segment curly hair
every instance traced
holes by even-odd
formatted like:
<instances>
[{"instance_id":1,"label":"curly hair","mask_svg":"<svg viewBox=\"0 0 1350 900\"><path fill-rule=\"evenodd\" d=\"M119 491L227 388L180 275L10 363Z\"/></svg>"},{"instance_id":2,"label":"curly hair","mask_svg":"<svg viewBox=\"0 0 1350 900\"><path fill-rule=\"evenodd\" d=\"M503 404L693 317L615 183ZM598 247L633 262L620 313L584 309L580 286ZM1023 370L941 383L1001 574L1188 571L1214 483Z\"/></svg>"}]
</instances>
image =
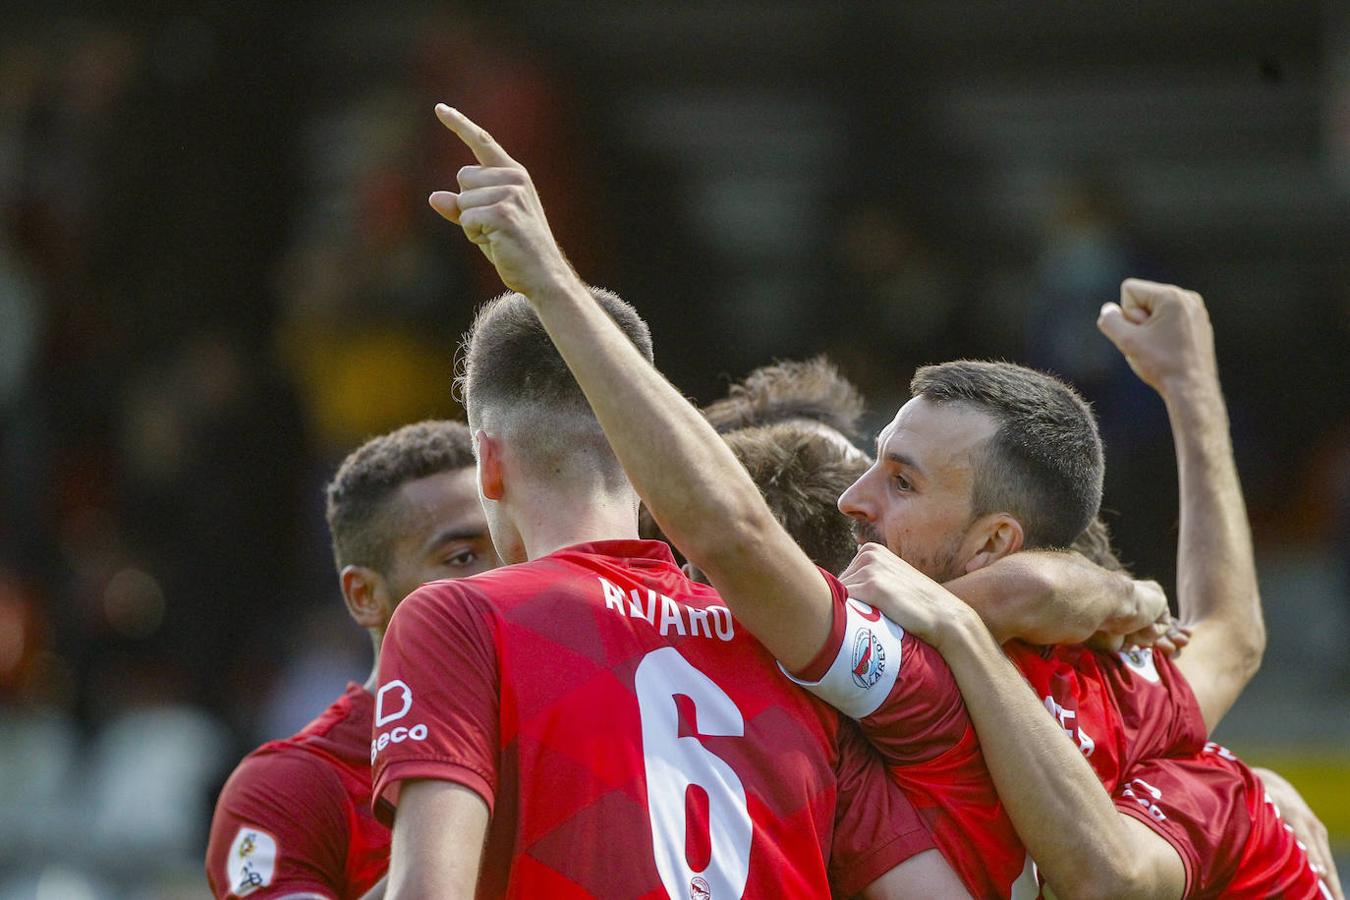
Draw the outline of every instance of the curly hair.
<instances>
[{"instance_id":1,"label":"curly hair","mask_svg":"<svg viewBox=\"0 0 1350 900\"><path fill-rule=\"evenodd\" d=\"M1113 545L1109 528L1104 520L1098 515L1069 547L1105 570L1120 572L1130 577L1134 577L1127 565L1120 560Z\"/></svg>"},{"instance_id":2,"label":"curly hair","mask_svg":"<svg viewBox=\"0 0 1350 900\"><path fill-rule=\"evenodd\" d=\"M339 570L348 565L363 565L382 571L388 564L392 528L386 527L392 511L390 500L403 484L436 474L473 467L475 463L470 432L462 422L429 420L405 426L367 441L345 458L325 490L327 519L335 562Z\"/></svg>"},{"instance_id":3,"label":"curly hair","mask_svg":"<svg viewBox=\"0 0 1350 900\"><path fill-rule=\"evenodd\" d=\"M730 386L726 398L715 401L703 409L703 414L719 433L724 434L737 429L796 420L809 420L833 429L855 444L862 439L860 423L864 410L864 401L858 389L823 355L804 361L781 361L755 369L740 382Z\"/></svg>"},{"instance_id":4,"label":"curly hair","mask_svg":"<svg viewBox=\"0 0 1350 900\"><path fill-rule=\"evenodd\" d=\"M857 550L851 520L836 508L838 497L869 467L867 457L860 452L850 453L836 441L807 426L791 423L741 429L725 434L724 438L756 484L773 514L813 562L833 573L839 573L849 564Z\"/></svg>"}]
</instances>

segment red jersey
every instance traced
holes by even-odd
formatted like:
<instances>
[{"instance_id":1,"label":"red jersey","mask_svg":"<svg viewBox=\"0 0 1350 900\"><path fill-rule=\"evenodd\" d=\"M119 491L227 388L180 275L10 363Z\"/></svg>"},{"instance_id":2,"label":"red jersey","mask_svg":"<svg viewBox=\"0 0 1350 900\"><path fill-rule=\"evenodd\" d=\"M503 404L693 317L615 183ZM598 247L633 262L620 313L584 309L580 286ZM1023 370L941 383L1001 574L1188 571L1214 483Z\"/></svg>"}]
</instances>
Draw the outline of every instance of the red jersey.
<instances>
[{"instance_id":1,"label":"red jersey","mask_svg":"<svg viewBox=\"0 0 1350 900\"><path fill-rule=\"evenodd\" d=\"M391 833L372 816L369 745L374 699L361 685L352 684L325 712L291 738L269 742L246 756L227 781L217 801L206 856L206 872L212 893L218 898L247 897L263 898L303 893L341 900L362 896L386 873Z\"/></svg>"},{"instance_id":2,"label":"red jersey","mask_svg":"<svg viewBox=\"0 0 1350 900\"><path fill-rule=\"evenodd\" d=\"M822 570L833 591L834 631L818 659L792 679L859 722L865 735L878 748L892 775L927 824L940 851L974 897L1007 897L1026 866L1026 853L996 793L954 678L938 652L912 636L872 607L847 596L847 590L835 577Z\"/></svg>"},{"instance_id":3,"label":"red jersey","mask_svg":"<svg viewBox=\"0 0 1350 900\"><path fill-rule=\"evenodd\" d=\"M1093 651L1081 645L1043 647L1012 641L1003 648L1046 707L1084 754L1109 792L1114 792L1127 771L1144 760L1168 756L1188 756L1200 753L1206 742L1207 732L1202 713L1186 680L1169 659L1148 649L1116 653Z\"/></svg>"},{"instance_id":4,"label":"red jersey","mask_svg":"<svg viewBox=\"0 0 1350 900\"><path fill-rule=\"evenodd\" d=\"M919 819L835 711L792 687L778 673L768 652L736 623L714 590L687 580L662 542L615 541L573 546L525 564L421 587L398 607L384 640L372 746L377 815L392 817L403 780L429 778L456 782L478 792L492 813L478 887L479 896L770 897L828 895L833 871L836 889L851 894L910 855L934 846Z\"/></svg>"},{"instance_id":5,"label":"red jersey","mask_svg":"<svg viewBox=\"0 0 1350 900\"><path fill-rule=\"evenodd\" d=\"M1087 758L1120 811L1147 823L1176 849L1186 868L1187 897L1226 896L1320 897L1325 890L1300 846L1267 799L1256 775L1227 750L1205 742L1206 728L1192 690L1170 660L1146 650L1115 654L1090 651L1081 646L1037 647L1015 642L1004 648L1048 709ZM892 773L930 825L937 845L975 896L1030 898L1040 896L1040 878L1007 819L985 769L972 730L954 727L965 716L954 681L935 652L866 605L848 597L833 578L836 634L826 647L837 653L815 682L803 684L860 721L865 732L892 764Z\"/></svg>"},{"instance_id":6,"label":"red jersey","mask_svg":"<svg viewBox=\"0 0 1350 900\"><path fill-rule=\"evenodd\" d=\"M1199 753L1188 757L1146 761L1133 768L1114 796L1117 809L1148 824L1174 846L1186 867L1186 897L1265 898L1331 898L1330 890L1312 868L1305 849L1282 819L1256 774L1228 750L1211 742Z\"/></svg>"}]
</instances>

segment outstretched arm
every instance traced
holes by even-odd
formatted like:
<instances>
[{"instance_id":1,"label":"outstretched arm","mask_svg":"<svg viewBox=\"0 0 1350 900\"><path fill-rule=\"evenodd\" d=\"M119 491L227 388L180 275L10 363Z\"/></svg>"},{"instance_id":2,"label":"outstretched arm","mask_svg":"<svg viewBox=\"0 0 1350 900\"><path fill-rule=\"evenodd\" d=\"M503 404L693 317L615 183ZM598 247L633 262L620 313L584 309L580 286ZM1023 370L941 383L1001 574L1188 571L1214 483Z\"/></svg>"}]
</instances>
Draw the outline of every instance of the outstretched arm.
<instances>
[{"instance_id":1,"label":"outstretched arm","mask_svg":"<svg viewBox=\"0 0 1350 900\"><path fill-rule=\"evenodd\" d=\"M664 533L716 586L736 617L791 671L807 667L827 641L833 620L832 594L824 579L773 516L744 468L699 412L645 359L595 301L556 245L528 174L483 130L452 108L440 104L437 117L471 149L479 164L459 170L459 192L435 192L429 200L438 213L458 224L494 264L507 287L527 297L586 396L622 466Z\"/></svg>"},{"instance_id":2,"label":"outstretched arm","mask_svg":"<svg viewBox=\"0 0 1350 900\"><path fill-rule=\"evenodd\" d=\"M1208 728L1215 727L1259 668L1265 646L1265 634L1249 523L1232 450L1227 413L1219 381L1211 325L1201 296L1178 287L1131 279L1121 285L1121 304L1104 304L1098 325L1125 356L1136 373L1162 396L1170 418L1177 455L1181 502L1178 550L1178 599L1181 623L1194 631L1186 653L1177 663L1195 693Z\"/></svg>"}]
</instances>

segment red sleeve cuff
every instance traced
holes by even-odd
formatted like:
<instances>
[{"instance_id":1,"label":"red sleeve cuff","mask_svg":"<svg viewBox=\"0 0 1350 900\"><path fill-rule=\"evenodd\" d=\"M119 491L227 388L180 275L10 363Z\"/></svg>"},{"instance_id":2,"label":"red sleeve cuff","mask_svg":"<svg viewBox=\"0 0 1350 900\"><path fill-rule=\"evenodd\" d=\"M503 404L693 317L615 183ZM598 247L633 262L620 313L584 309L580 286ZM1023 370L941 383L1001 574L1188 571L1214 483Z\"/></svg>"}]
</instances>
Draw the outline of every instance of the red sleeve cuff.
<instances>
[{"instance_id":1,"label":"red sleeve cuff","mask_svg":"<svg viewBox=\"0 0 1350 900\"><path fill-rule=\"evenodd\" d=\"M802 670L791 673L795 679L806 682L817 682L823 679L838 655L843 640L847 617L844 607L845 597L843 585L834 577L821 568L821 574L830 588L832 597L832 621L829 636L817 654Z\"/></svg>"},{"instance_id":2,"label":"red sleeve cuff","mask_svg":"<svg viewBox=\"0 0 1350 900\"><path fill-rule=\"evenodd\" d=\"M434 759L417 759L392 762L384 767L374 785L372 795L372 807L377 820L388 827L392 826L402 783L409 780L420 779L447 781L459 784L472 790L480 796L488 807L489 815L493 811L495 792L487 778L475 770L456 762Z\"/></svg>"},{"instance_id":3,"label":"red sleeve cuff","mask_svg":"<svg viewBox=\"0 0 1350 900\"><path fill-rule=\"evenodd\" d=\"M893 838L863 854L849 859L844 870L834 882L835 893L843 897L852 897L862 893L867 886L897 866L921 852L937 848L926 827L918 826Z\"/></svg>"},{"instance_id":4,"label":"red sleeve cuff","mask_svg":"<svg viewBox=\"0 0 1350 900\"><path fill-rule=\"evenodd\" d=\"M1197 881L1200 869L1199 861L1190 843L1174 834L1172 830L1154 819L1133 800L1115 798L1115 805L1118 812L1126 814L1144 823L1167 842L1178 854L1182 861L1185 874L1185 887L1182 897L1189 897Z\"/></svg>"}]
</instances>

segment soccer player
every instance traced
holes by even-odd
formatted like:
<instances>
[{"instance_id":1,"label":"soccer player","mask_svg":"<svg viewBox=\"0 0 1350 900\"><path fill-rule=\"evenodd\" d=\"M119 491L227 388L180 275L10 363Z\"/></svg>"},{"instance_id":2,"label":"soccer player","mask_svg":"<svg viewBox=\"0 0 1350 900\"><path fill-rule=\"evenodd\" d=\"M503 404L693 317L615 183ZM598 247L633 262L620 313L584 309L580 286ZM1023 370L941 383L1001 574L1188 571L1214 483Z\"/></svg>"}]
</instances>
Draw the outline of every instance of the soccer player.
<instances>
[{"instance_id":1,"label":"soccer player","mask_svg":"<svg viewBox=\"0 0 1350 900\"><path fill-rule=\"evenodd\" d=\"M704 420L660 377L571 270L553 240L527 174L479 128L443 105L437 115L472 148L481 164L460 170L460 193L433 193L432 205L462 228L493 262L506 285L530 300L579 382L634 479L642 485L654 512L679 530L671 536L712 579L737 596L760 602L739 603L755 621L751 627L777 646L777 655L795 670L836 669L832 654L815 659L829 639L842 640L842 626L858 615L875 624L878 614L845 604L843 586L816 570L772 517L752 483ZM889 748L901 764L926 762L945 778L955 771L975 783L972 791L991 795L973 737L944 664L933 652L909 638L906 647L907 734ZM894 647L889 665L871 629L863 630L871 638L852 667L855 682L885 695L895 680ZM1081 757L1065 747L1066 779L1084 781L1102 796L1095 812L1116 815ZM492 484L495 453L479 439L480 471L486 488ZM485 813L469 804L452 803L430 819L444 824L457 813ZM1059 740L1057 727L1042 714L1032 727ZM413 822L409 835L430 833ZM921 579L917 589L941 589ZM451 847L429 857L444 861ZM399 843L396 831L394 855L396 873ZM1008 826L1006 840L1016 843Z\"/></svg>"},{"instance_id":2,"label":"soccer player","mask_svg":"<svg viewBox=\"0 0 1350 900\"><path fill-rule=\"evenodd\" d=\"M853 539L850 521L835 508L835 499L861 475L860 465L837 442L820 435L818 426L804 427L795 423L732 431L724 437L760 490L773 513L812 560L825 569L840 572L852 561ZM1275 820L1260 801L1266 793L1306 848L1316 871L1324 874L1333 897L1341 897L1325 829L1292 785L1269 770L1254 770L1261 780L1259 785L1241 776L1242 794L1234 792L1240 781L1232 775L1240 770L1227 755L1214 746L1201 763L1164 762L1168 777L1184 776L1189 790L1197 782L1208 797L1206 810L1226 809L1228 813L1190 820L1185 828L1220 829L1203 855L1206 864L1197 867L1196 891L1203 892L1203 880L1231 891L1240 888L1240 870L1225 882L1203 874L1223 871L1234 864L1244 842L1233 838L1249 832L1242 822L1257 821L1258 837L1245 843L1256 847L1267 841L1258 836L1261 820L1268 824ZM1110 562L1115 559L1106 534L1098 533L1093 539L1099 546L1087 549ZM1140 768L1123 781L1113 779L1118 788L1138 776L1157 788L1156 780ZM1260 806L1255 817L1247 808L1234 806L1234 801L1255 798ZM1257 887L1278 875L1278 868L1261 869ZM1146 792L1138 784L1131 791L1136 797ZM1182 848L1194 842L1182 838ZM883 611L889 607L879 599Z\"/></svg>"},{"instance_id":3,"label":"soccer player","mask_svg":"<svg viewBox=\"0 0 1350 900\"><path fill-rule=\"evenodd\" d=\"M1116 659L1071 648L1009 648L1019 667L1085 751L1122 812L1153 828L1159 838L1138 844L1141 853L1163 861L1169 846L1183 863L1186 894L1332 895L1276 811L1258 777L1222 747L1209 743L1189 753L1231 705L1259 663L1263 633L1249 533L1231 451L1208 318L1198 295L1170 286L1128 280L1122 287L1122 304L1104 306L1101 325L1141 376L1166 399L1176 438L1183 499L1179 556L1181 617L1194 630L1194 640L1177 666L1145 655ZM975 447L984 453L973 467L975 505L1018 509L1026 525L1052 527L1056 507L1045 502L1037 517L1034 496L979 500L980 490L991 491L987 470L1036 463L1022 484L1061 485L1061 501L1074 478L1046 478L1045 471L1094 458L1061 440L1053 463L1027 458L1054 442L1031 432L1049 427L1041 410L1053 409L1055 395L1071 410L1069 389L1015 366L961 363L919 370L912 400L882 437L883 460L841 500L841 508L857 516L871 535L894 543L897 530L949 509L961 449ZM962 619L948 597L893 591L883 607L906 626L942 646L961 684L997 783L1015 822L1028 805L1012 795L1019 791L1038 794L1051 782L1038 771L1036 756L1006 737L1018 720L997 707L999 675L969 660L970 642L951 638L946 623ZM873 573L842 578L850 587L882 602L886 578ZM865 550L859 571L903 566L883 550ZM892 478L905 482L904 511L888 492ZM909 546L932 569L951 561ZM945 531L938 527L924 536L930 549ZM1037 823L1019 820L1019 834Z\"/></svg>"},{"instance_id":4,"label":"soccer player","mask_svg":"<svg viewBox=\"0 0 1350 900\"><path fill-rule=\"evenodd\" d=\"M215 897L314 898L340 900L378 893L388 862L390 834L371 814L371 730L378 713L375 691L382 637L395 606L422 582L473 575L498 564L475 487L471 438L463 423L426 420L370 440L346 457L326 491L328 523L343 596L351 617L370 634L376 662L364 685L351 684L329 708L293 737L266 743L242 760L222 790L215 810L206 857L207 878Z\"/></svg>"},{"instance_id":5,"label":"soccer player","mask_svg":"<svg viewBox=\"0 0 1350 900\"><path fill-rule=\"evenodd\" d=\"M1072 542L1072 554L1045 551L1004 558L996 565L997 578L986 577L988 569L946 583L946 587L975 608L993 632L1039 643L1073 643L1092 638L1095 645L1118 650L1122 645L1153 646L1169 654L1185 644L1190 635L1171 620L1161 586L1150 580L1133 580L1114 554L1107 525L1098 517ZM829 501L830 507L856 478L842 484L828 474L813 470L873 462L858 449L864 405L860 392L823 356L804 361L780 361L756 369L701 411L716 431L724 436L765 497L775 515L816 563L836 575L846 567L825 562L803 543L776 503L788 502L803 519L835 521L835 514L793 503L783 490L768 489L771 477L823 499L821 479L840 488ZM793 430L776 432L784 444L775 448L771 433L755 429L772 425L790 426ZM839 447L840 455L806 436L810 432ZM1158 620L1148 621L1147 610L1158 610ZM654 525L645 524L650 535L660 536ZM850 563L857 547L849 540Z\"/></svg>"},{"instance_id":6,"label":"soccer player","mask_svg":"<svg viewBox=\"0 0 1350 900\"><path fill-rule=\"evenodd\" d=\"M843 586L819 575L768 512L753 485L695 412L622 338L569 267L548 230L539 202L523 170L472 123L442 106L441 119L474 149L483 165L460 170L461 193L434 193L432 205L462 228L496 266L505 283L528 298L583 389L631 478L661 525L791 670L823 676L815 687L861 717L876 709L875 699L894 701L887 737L897 765L942 762L979 762L973 739L952 741L962 713L949 702L943 712L930 688L942 688L943 673L931 650L883 622L873 609L848 601ZM1016 688L998 692L998 698L1017 718L1016 738L1035 750L1034 781L1055 797L1050 800L1025 790L1011 792L1020 820L1038 825L1024 834L1053 884L1071 885L1075 894L1179 895L1186 873L1169 845L1158 853L1156 832L1132 817L1117 812L1082 756L1073 751L972 612L957 633L972 642L971 658L994 674L994 684ZM1010 515L991 514L959 540L973 570L1020 546L1020 527ZM928 580L913 576L909 587L937 605L950 595ZM1002 894L1009 884L999 875L976 890ZM1095 505L1063 542L1067 543L1096 516ZM1043 828L1050 821L1064 827L1063 833ZM963 866L963 875L979 878L972 866ZM961 798L953 810L973 806Z\"/></svg>"}]
</instances>

